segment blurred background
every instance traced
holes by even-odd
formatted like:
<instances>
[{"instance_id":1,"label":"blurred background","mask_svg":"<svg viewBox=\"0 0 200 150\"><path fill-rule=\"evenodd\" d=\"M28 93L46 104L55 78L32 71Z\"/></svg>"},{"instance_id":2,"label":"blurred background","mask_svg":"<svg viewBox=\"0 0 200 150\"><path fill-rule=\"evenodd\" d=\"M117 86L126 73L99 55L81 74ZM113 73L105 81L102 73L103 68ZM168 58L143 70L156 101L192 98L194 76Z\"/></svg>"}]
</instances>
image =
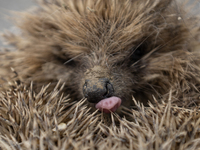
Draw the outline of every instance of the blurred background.
<instances>
[{"instance_id":1,"label":"blurred background","mask_svg":"<svg viewBox=\"0 0 200 150\"><path fill-rule=\"evenodd\" d=\"M6 15L10 15L9 11L11 10L16 11L20 11L28 9L30 6L34 5L34 2L31 0L0 0L0 29L9 28L12 26L11 22L10 22L6 19Z\"/></svg>"},{"instance_id":2,"label":"blurred background","mask_svg":"<svg viewBox=\"0 0 200 150\"><path fill-rule=\"evenodd\" d=\"M7 20L6 16L11 16L10 10L11 11L23 11L28 9L32 6L36 4L34 1L35 0L0 0L0 32L5 31L6 29L11 31L14 32L16 31L16 28L14 28L12 23L8 18ZM192 9L193 13L199 13L200 15L200 0L189 0L188 5L191 4L192 4L196 1L194 9ZM180 1L181 3L186 0L177 0ZM2 47L2 43L0 40L0 47Z\"/></svg>"},{"instance_id":3,"label":"blurred background","mask_svg":"<svg viewBox=\"0 0 200 150\"><path fill-rule=\"evenodd\" d=\"M11 16L11 12L9 11L23 11L28 9L32 6L36 4L33 0L0 0L0 32L7 30L13 31L16 30L13 26L12 21L8 19L8 16ZM0 40L0 47L2 47L2 43Z\"/></svg>"}]
</instances>

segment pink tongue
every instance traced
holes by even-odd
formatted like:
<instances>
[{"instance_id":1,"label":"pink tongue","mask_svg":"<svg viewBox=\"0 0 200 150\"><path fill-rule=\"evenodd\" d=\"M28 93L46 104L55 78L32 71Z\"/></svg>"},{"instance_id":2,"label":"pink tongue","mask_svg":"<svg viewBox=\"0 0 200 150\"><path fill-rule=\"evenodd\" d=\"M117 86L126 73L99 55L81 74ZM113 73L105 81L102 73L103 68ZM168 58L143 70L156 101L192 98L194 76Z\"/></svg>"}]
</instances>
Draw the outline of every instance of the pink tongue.
<instances>
[{"instance_id":1,"label":"pink tongue","mask_svg":"<svg viewBox=\"0 0 200 150\"><path fill-rule=\"evenodd\" d=\"M95 107L100 110L106 113L115 112L119 107L121 104L121 99L117 97L112 97L104 99L97 103Z\"/></svg>"}]
</instances>

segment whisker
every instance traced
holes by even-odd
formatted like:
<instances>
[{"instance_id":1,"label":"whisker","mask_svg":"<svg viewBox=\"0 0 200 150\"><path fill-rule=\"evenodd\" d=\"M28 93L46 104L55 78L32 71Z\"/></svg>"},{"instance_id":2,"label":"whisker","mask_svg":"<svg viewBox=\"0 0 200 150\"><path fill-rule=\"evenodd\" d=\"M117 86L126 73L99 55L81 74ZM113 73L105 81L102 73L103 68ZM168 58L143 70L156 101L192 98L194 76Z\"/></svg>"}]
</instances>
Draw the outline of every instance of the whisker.
<instances>
[{"instance_id":1,"label":"whisker","mask_svg":"<svg viewBox=\"0 0 200 150\"><path fill-rule=\"evenodd\" d=\"M84 54L82 53L66 61L64 64L65 65L70 62L79 57Z\"/></svg>"}]
</instances>

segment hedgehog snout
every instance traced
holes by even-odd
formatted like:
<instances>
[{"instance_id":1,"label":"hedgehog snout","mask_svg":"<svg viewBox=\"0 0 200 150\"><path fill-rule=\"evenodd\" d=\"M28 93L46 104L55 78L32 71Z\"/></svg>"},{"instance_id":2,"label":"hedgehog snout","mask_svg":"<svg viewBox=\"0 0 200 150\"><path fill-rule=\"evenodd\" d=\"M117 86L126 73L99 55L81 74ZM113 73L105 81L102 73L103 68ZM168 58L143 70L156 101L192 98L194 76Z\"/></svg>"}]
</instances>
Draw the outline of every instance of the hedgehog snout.
<instances>
[{"instance_id":1,"label":"hedgehog snout","mask_svg":"<svg viewBox=\"0 0 200 150\"><path fill-rule=\"evenodd\" d=\"M83 86L83 93L85 97L90 103L97 103L103 99L113 96L114 90L113 86L109 80L110 79L104 78L99 78L101 79L96 79L95 81L94 79L88 80L90 79L85 80L85 84Z\"/></svg>"}]
</instances>

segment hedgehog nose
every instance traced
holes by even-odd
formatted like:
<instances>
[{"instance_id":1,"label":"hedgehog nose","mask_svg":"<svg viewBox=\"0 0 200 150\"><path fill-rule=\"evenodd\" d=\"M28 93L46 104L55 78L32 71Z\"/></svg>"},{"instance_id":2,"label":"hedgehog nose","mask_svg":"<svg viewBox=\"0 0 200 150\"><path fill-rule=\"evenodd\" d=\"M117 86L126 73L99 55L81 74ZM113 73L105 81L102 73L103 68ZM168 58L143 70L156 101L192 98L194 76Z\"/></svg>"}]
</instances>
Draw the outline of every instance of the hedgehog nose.
<instances>
[{"instance_id":1,"label":"hedgehog nose","mask_svg":"<svg viewBox=\"0 0 200 150\"><path fill-rule=\"evenodd\" d=\"M100 79L96 79L96 81L92 80L86 80L84 85L83 86L83 93L84 95L90 103L97 103L103 99L110 97L111 97L114 91L113 87L109 80L106 78L102 78Z\"/></svg>"}]
</instances>

